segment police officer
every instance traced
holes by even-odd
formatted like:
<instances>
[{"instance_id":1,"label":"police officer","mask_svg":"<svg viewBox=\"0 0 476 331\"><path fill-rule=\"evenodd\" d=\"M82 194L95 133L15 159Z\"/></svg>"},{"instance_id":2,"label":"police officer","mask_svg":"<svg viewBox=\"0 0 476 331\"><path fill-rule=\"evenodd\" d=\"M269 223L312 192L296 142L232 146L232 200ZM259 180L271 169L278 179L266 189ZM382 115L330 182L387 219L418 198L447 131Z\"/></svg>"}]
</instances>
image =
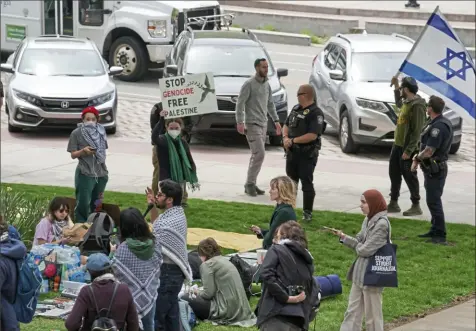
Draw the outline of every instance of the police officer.
<instances>
[{"instance_id":1,"label":"police officer","mask_svg":"<svg viewBox=\"0 0 476 331\"><path fill-rule=\"evenodd\" d=\"M323 133L324 121L324 116L322 110L318 108L315 102L314 93L312 86L306 84L299 87L297 96L299 104L293 108L286 121L283 130L283 141L284 147L287 152L286 161L286 172L289 177L297 183L301 181L303 196L303 220L308 221L312 221L312 213L315 194L315 190L313 184L313 175L317 162L319 151L321 147L321 134Z\"/></svg>"},{"instance_id":2,"label":"police officer","mask_svg":"<svg viewBox=\"0 0 476 331\"><path fill-rule=\"evenodd\" d=\"M441 114L445 107L445 102L439 97L435 96L431 96L427 106L427 113L430 118L427 124L423 129L420 142L420 153L414 157L411 170L416 171L419 165L424 175L424 184L426 192L426 202L431 214L431 227L429 232L418 236L421 238L430 238L429 242L440 244L446 244L446 233L444 212L441 199L448 171L447 162L450 149L453 138L453 128L451 122Z\"/></svg>"}]
</instances>

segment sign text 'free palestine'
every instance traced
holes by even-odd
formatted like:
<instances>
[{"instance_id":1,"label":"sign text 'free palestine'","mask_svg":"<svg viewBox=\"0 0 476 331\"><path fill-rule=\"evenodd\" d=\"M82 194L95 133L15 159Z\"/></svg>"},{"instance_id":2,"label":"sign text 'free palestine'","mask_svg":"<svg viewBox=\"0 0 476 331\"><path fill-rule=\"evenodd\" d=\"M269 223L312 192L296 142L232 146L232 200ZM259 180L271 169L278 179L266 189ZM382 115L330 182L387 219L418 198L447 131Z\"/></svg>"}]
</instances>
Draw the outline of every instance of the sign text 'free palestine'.
<instances>
[{"instance_id":1,"label":"sign text 'free palestine'","mask_svg":"<svg viewBox=\"0 0 476 331\"><path fill-rule=\"evenodd\" d=\"M191 116L217 112L218 110L213 73L201 73L191 75L163 78L159 80L159 85L162 95L162 105L164 110L168 112L166 119Z\"/></svg>"}]
</instances>

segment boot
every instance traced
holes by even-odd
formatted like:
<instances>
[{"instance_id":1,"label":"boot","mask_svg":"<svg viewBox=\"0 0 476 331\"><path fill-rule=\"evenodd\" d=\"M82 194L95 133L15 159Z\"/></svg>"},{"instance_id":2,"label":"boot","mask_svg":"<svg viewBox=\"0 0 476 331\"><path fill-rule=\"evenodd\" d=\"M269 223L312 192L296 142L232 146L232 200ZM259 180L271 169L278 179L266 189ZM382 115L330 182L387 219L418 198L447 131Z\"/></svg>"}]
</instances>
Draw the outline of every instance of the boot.
<instances>
[{"instance_id":1,"label":"boot","mask_svg":"<svg viewBox=\"0 0 476 331\"><path fill-rule=\"evenodd\" d=\"M398 200L391 200L388 205L387 208L388 213L399 213L401 210L400 206L399 208Z\"/></svg>"},{"instance_id":2,"label":"boot","mask_svg":"<svg viewBox=\"0 0 476 331\"><path fill-rule=\"evenodd\" d=\"M256 197L258 194L256 188L257 187L253 184L246 184L245 187L245 194L250 195L248 196Z\"/></svg>"},{"instance_id":3,"label":"boot","mask_svg":"<svg viewBox=\"0 0 476 331\"><path fill-rule=\"evenodd\" d=\"M413 216L422 215L423 212L422 211L419 204L418 203L416 204L412 204L412 206L407 210L403 212L403 216Z\"/></svg>"},{"instance_id":4,"label":"boot","mask_svg":"<svg viewBox=\"0 0 476 331\"><path fill-rule=\"evenodd\" d=\"M303 211L303 215L302 220L306 222L311 222L312 220L312 212L307 211Z\"/></svg>"},{"instance_id":5,"label":"boot","mask_svg":"<svg viewBox=\"0 0 476 331\"><path fill-rule=\"evenodd\" d=\"M255 185L255 189L257 193L257 195L263 195L266 193L264 192L266 191L262 190Z\"/></svg>"},{"instance_id":6,"label":"boot","mask_svg":"<svg viewBox=\"0 0 476 331\"><path fill-rule=\"evenodd\" d=\"M417 236L420 238L432 238L436 235L435 234L434 232L430 230L430 231L424 234L421 234Z\"/></svg>"},{"instance_id":7,"label":"boot","mask_svg":"<svg viewBox=\"0 0 476 331\"><path fill-rule=\"evenodd\" d=\"M436 244L447 246L448 244L445 237L441 237L439 236L437 237L433 237L426 242Z\"/></svg>"}]
</instances>

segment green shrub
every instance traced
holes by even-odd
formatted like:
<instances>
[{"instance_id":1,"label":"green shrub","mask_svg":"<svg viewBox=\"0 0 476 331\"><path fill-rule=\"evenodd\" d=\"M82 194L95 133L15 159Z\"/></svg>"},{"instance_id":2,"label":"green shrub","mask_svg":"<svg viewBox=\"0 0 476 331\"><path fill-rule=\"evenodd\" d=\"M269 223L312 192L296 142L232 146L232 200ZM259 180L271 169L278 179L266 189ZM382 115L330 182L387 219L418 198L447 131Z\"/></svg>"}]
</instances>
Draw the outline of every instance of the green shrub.
<instances>
[{"instance_id":1,"label":"green shrub","mask_svg":"<svg viewBox=\"0 0 476 331\"><path fill-rule=\"evenodd\" d=\"M28 197L23 193L19 191L16 191L9 187L2 186L0 190L0 213L4 218L8 224L12 225L21 233L22 239L27 247L31 247L33 240L36 226L41 218L45 215L49 201L42 198L34 198Z\"/></svg>"}]
</instances>

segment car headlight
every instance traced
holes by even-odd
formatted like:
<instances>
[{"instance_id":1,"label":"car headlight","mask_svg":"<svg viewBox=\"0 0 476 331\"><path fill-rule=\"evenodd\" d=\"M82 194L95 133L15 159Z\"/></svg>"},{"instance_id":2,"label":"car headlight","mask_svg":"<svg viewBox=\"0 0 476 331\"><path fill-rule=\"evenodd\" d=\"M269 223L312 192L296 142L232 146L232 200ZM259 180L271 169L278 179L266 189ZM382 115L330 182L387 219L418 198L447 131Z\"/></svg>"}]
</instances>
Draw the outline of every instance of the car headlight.
<instances>
[{"instance_id":1,"label":"car headlight","mask_svg":"<svg viewBox=\"0 0 476 331\"><path fill-rule=\"evenodd\" d=\"M273 99L274 103L278 104L283 103L287 101L287 94L285 89L283 88L277 92L273 94Z\"/></svg>"},{"instance_id":2,"label":"car headlight","mask_svg":"<svg viewBox=\"0 0 476 331\"><path fill-rule=\"evenodd\" d=\"M105 103L109 101L113 98L114 92L110 92L96 97L90 100L88 104L88 106L97 106Z\"/></svg>"},{"instance_id":3,"label":"car headlight","mask_svg":"<svg viewBox=\"0 0 476 331\"><path fill-rule=\"evenodd\" d=\"M13 93L14 92L16 97L31 104L42 108L43 104L39 98L35 96L29 94L13 89Z\"/></svg>"},{"instance_id":4,"label":"car headlight","mask_svg":"<svg viewBox=\"0 0 476 331\"><path fill-rule=\"evenodd\" d=\"M358 98L356 98L356 102L359 107L365 109L380 112L388 112L388 108L382 102L369 100Z\"/></svg>"},{"instance_id":5,"label":"car headlight","mask_svg":"<svg viewBox=\"0 0 476 331\"><path fill-rule=\"evenodd\" d=\"M167 25L166 20L149 20L147 29L151 37L156 38L165 38L167 35Z\"/></svg>"}]
</instances>

